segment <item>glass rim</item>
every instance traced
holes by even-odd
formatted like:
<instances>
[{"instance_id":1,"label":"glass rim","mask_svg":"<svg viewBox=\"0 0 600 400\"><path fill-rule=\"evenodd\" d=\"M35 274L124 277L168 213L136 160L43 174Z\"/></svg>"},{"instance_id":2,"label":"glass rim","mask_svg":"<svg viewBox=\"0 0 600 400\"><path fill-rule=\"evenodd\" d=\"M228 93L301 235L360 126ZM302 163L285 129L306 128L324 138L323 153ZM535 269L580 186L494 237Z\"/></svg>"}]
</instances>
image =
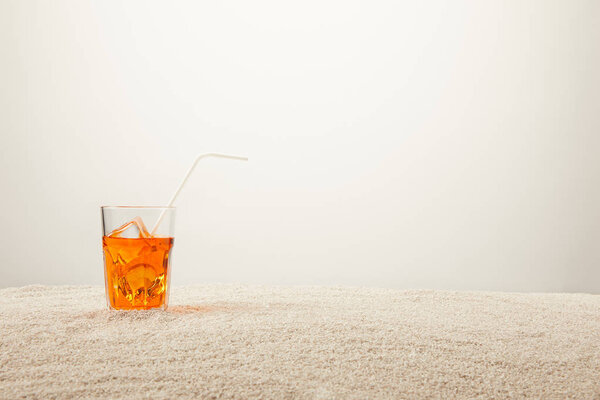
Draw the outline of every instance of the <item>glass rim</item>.
<instances>
[{"instance_id":1,"label":"glass rim","mask_svg":"<svg viewBox=\"0 0 600 400\"><path fill-rule=\"evenodd\" d=\"M124 206L120 205L122 206L100 206L101 209L174 209L177 207L171 206Z\"/></svg>"}]
</instances>

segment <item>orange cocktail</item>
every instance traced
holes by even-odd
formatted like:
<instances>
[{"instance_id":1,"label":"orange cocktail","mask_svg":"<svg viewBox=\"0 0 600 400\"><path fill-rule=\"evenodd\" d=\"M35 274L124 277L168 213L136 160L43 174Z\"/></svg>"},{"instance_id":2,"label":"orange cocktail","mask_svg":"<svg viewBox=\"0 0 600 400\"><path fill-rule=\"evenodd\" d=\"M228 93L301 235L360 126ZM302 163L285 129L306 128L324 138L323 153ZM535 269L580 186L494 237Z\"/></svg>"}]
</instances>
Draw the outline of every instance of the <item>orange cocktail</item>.
<instances>
[{"instance_id":1,"label":"orange cocktail","mask_svg":"<svg viewBox=\"0 0 600 400\"><path fill-rule=\"evenodd\" d=\"M167 215L167 223L162 233L172 234L172 209L147 207L102 207L104 235L102 239L104 258L106 294L108 306L113 309L128 310L137 309L166 308L168 303L170 264L170 257L174 239L169 236L160 236L149 232L140 216L130 217L133 213L145 213L147 217L155 217L161 213L169 211ZM129 219L129 222L119 226L116 222Z\"/></svg>"},{"instance_id":2,"label":"orange cocktail","mask_svg":"<svg viewBox=\"0 0 600 400\"><path fill-rule=\"evenodd\" d=\"M174 238L151 237L147 238L133 238L111 237L103 236L103 247L105 262L106 288L110 307L116 309L146 309L163 307L166 303L168 292L169 258Z\"/></svg>"}]
</instances>

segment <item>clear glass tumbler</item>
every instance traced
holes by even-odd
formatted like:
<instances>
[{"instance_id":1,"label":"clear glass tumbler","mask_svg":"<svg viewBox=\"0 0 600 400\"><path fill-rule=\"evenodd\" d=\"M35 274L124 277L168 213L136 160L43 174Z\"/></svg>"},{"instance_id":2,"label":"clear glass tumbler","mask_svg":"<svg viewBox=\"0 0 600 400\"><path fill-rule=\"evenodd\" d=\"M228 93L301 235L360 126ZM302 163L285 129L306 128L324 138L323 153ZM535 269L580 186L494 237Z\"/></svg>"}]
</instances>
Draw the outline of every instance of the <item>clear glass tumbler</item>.
<instances>
[{"instance_id":1,"label":"clear glass tumbler","mask_svg":"<svg viewBox=\"0 0 600 400\"><path fill-rule=\"evenodd\" d=\"M174 241L173 233L175 212L175 207L101 206L103 229L103 236L102 240L104 260L106 299L109 308L121 310L167 308L170 288L171 252Z\"/></svg>"}]
</instances>

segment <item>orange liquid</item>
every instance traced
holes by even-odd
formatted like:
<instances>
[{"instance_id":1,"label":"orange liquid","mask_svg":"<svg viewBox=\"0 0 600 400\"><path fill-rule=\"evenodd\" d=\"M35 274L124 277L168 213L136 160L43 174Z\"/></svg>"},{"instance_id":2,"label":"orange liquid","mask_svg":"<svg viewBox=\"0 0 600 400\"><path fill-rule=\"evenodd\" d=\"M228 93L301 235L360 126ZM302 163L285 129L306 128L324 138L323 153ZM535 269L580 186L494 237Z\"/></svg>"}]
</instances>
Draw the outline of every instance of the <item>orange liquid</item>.
<instances>
[{"instance_id":1,"label":"orange liquid","mask_svg":"<svg viewBox=\"0 0 600 400\"><path fill-rule=\"evenodd\" d=\"M127 238L103 236L103 247L105 266L106 291L110 307L114 309L122 309L126 310L135 309L166 308L168 296L169 258L174 238L151 237L145 238Z\"/></svg>"}]
</instances>

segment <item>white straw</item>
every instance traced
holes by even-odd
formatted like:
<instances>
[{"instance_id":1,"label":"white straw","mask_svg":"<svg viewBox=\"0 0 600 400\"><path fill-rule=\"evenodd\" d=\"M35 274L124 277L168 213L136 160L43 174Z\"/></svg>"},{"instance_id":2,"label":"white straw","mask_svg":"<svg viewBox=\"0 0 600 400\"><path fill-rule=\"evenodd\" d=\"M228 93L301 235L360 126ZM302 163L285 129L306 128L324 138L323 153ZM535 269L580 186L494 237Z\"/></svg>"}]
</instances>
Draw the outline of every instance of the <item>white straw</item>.
<instances>
[{"instance_id":1,"label":"white straw","mask_svg":"<svg viewBox=\"0 0 600 400\"><path fill-rule=\"evenodd\" d=\"M216 157L244 161L248 161L248 157L242 157L238 156L228 155L217 153L205 153L207 154L202 154L197 157L185 176L177 189L170 200L167 207L171 207L193 171L200 160L207 157ZM164 209L161 213L150 234L153 236L162 220L167 210L168 209Z\"/></svg>"}]
</instances>

